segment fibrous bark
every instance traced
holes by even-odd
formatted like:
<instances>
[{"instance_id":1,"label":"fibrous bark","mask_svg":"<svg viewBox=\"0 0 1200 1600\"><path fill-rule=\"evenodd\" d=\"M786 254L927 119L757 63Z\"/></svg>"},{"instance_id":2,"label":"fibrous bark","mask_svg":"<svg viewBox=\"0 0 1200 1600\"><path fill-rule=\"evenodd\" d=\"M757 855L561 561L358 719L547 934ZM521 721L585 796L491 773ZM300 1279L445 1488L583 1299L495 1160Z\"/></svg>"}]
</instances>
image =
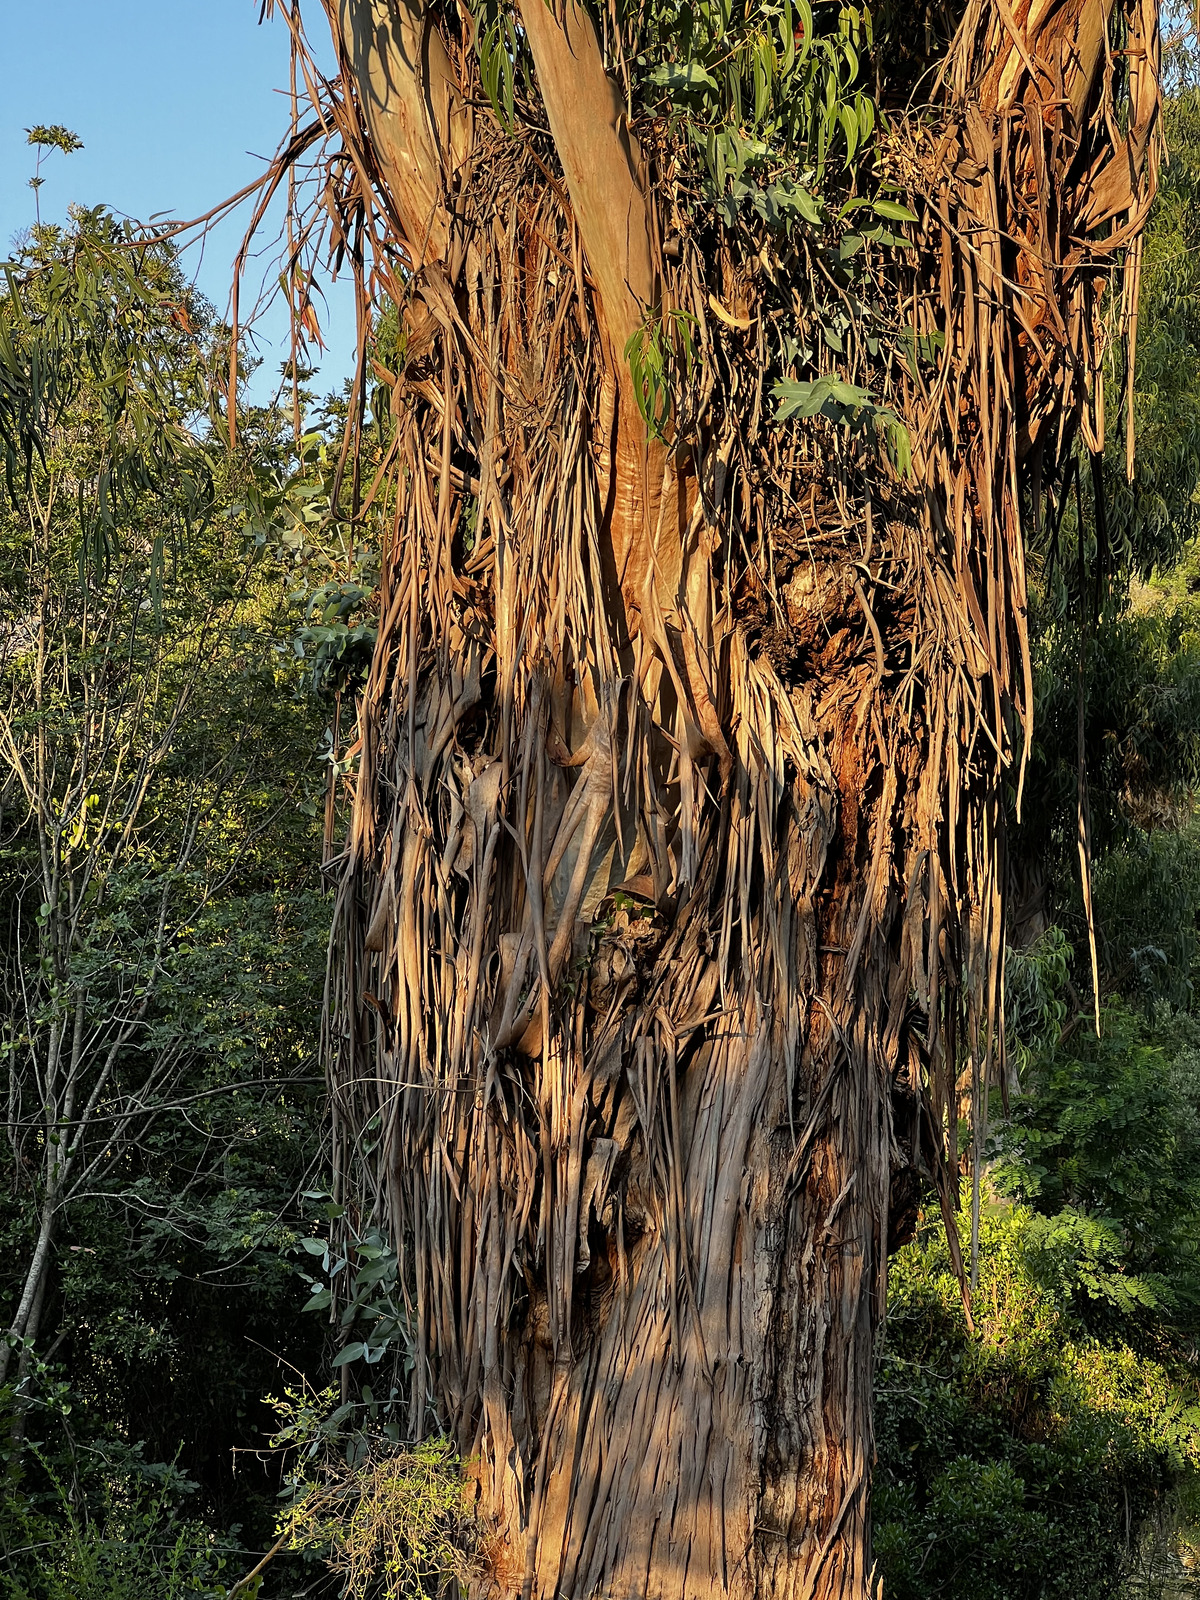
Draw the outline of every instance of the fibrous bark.
<instances>
[{"instance_id":1,"label":"fibrous bark","mask_svg":"<svg viewBox=\"0 0 1200 1600\"><path fill-rule=\"evenodd\" d=\"M953 1240L961 1068L970 1066L978 1109L1001 1064L1004 787L1017 782L1030 710L1023 553L1027 522L1054 493L1077 433L1100 448L1104 288L1140 227L1153 187L1157 32L1151 0L972 0L941 69L934 103L887 131L887 161L918 214L909 250L878 251L874 272L927 359L875 356L851 333L846 369L907 421L912 476L825 421L777 426L763 391L767 324L779 304L802 308L820 269L816 250L753 255L690 224L663 129L631 127L612 44L574 0L519 7L545 120L505 132L483 104L469 15L373 0L329 0L345 71L325 105L353 153L335 201L342 235L375 234L375 278L400 304L407 337L392 399L396 438L376 656L359 707L359 770L338 907L331 1040L338 1166L346 1200L387 1220L411 1301L410 1431L448 1426L475 1467L491 1534L482 1589L532 1597L864 1596L870 1589L871 1368L885 1297L890 1194L916 1170L938 1189ZM631 333L688 316L698 352L665 439L646 427L624 354ZM1127 120L1114 116L1115 40L1125 52ZM376 1117L383 1142L368 1164L357 1139Z\"/></svg>"}]
</instances>

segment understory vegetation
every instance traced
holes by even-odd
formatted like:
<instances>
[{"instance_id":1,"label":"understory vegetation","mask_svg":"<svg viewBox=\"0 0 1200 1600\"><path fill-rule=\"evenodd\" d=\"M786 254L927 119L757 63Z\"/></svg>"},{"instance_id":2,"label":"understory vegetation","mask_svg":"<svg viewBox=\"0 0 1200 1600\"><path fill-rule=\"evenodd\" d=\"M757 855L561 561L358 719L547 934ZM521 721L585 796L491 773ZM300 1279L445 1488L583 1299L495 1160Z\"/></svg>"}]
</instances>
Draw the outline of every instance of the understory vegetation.
<instances>
[{"instance_id":1,"label":"understory vegetation","mask_svg":"<svg viewBox=\"0 0 1200 1600\"><path fill-rule=\"evenodd\" d=\"M875 1548L890 1596L952 1595L969 1578L971 1593L988 1597L1172 1593L1194 1561L1200 1465L1200 1393L1195 1358L1200 1279L1197 1273L1200 1197L1200 1031L1191 1016L1159 1010L1152 1020L1113 1004L1103 1010L1101 1039L1080 1030L1030 1063L1024 1093L993 1142L969 1326L939 1218L930 1215L892 1262L887 1333L877 1380L878 1475L875 1498Z\"/></svg>"},{"instance_id":2,"label":"understory vegetation","mask_svg":"<svg viewBox=\"0 0 1200 1600\"><path fill-rule=\"evenodd\" d=\"M347 476L338 458L347 395L317 400L296 363L272 406L241 400L234 445L213 373L228 370L230 332L189 288L173 253L91 210L29 234L0 293L0 366L38 378L0 393L7 457L0 499L0 1085L6 1098L0 1200L0 1600L401 1599L466 1584L487 1553L487 1531L470 1518L476 1464L438 1437L414 1440L399 1393L417 1355L392 1243L333 1192L322 1046L323 994L342 806L356 758L350 709L376 640L379 527L345 510L390 446L386 397L375 396L378 456ZM1200 359L1200 97L1182 66L1169 108L1173 154L1147 239L1135 415L1141 456L1132 487L1116 454L1064 517L1060 540L1095 559L1102 529L1109 563L1093 594L1071 559L1041 562L1031 575L1036 714L1021 816L1011 836L1013 939L1006 972L1007 1073L972 1141L964 1074L958 1224L967 1294L931 1184L891 1266L877 1381L874 1553L887 1600L1080 1600L1187 1593L1200 1552ZM652 423L671 359L633 342ZM1077 840L1081 768L1086 771L1092 911L1082 888ZM377 369L401 366L397 320L385 312L373 331ZM874 114L865 98L841 124L843 141L867 137ZM614 914L637 924L639 902L617 893Z\"/></svg>"}]
</instances>

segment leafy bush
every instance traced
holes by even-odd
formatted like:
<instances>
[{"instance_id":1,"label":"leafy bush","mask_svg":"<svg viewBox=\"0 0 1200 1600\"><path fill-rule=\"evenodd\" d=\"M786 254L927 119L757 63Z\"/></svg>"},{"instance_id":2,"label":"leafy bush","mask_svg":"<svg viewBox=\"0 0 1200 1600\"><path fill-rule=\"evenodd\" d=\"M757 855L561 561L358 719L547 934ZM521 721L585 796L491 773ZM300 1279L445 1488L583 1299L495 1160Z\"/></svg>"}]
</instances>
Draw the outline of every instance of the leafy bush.
<instances>
[{"instance_id":1,"label":"leafy bush","mask_svg":"<svg viewBox=\"0 0 1200 1600\"><path fill-rule=\"evenodd\" d=\"M889 1600L931 1600L969 1583L972 1600L1100 1600L1117 1592L1135 1564L1163 1566L1191 1536L1188 1503L1200 1496L1200 1392L1194 1357L1200 1300L1196 1242L1200 1232L1200 1053L1196 1020L1159 1005L1152 1017L1114 1005L1104 1008L1100 1038L1080 1018L1065 1027L1066 944L1055 928L1014 963L1010 1009L1024 1086L992 1146L971 1330L939 1222L932 1220L891 1263L888 1321L877 1386L876 1548Z\"/></svg>"},{"instance_id":2,"label":"leafy bush","mask_svg":"<svg viewBox=\"0 0 1200 1600\"><path fill-rule=\"evenodd\" d=\"M395 1423L378 1426L381 1409L367 1387L363 1404L339 1403L333 1388L322 1392L289 1390L274 1404L280 1425L272 1444L290 1459L287 1502L279 1517L280 1548L320 1554L341 1583L342 1600L400 1600L443 1591L453 1581L465 1591L475 1573L475 1527L467 1508L462 1464L450 1440L435 1437L413 1444L398 1442Z\"/></svg>"},{"instance_id":3,"label":"leafy bush","mask_svg":"<svg viewBox=\"0 0 1200 1600\"><path fill-rule=\"evenodd\" d=\"M202 1524L180 1515L180 1499L195 1486L169 1470L120 1476L108 1480L97 1503L81 1503L57 1474L48 1474L48 1492L35 1502L9 1494L0 1513L0 1598L8 1600L225 1600L229 1568L238 1546L232 1538L219 1538Z\"/></svg>"},{"instance_id":4,"label":"leafy bush","mask_svg":"<svg viewBox=\"0 0 1200 1600\"><path fill-rule=\"evenodd\" d=\"M1106 1310L1124 1315L1139 1306L1189 1328L1200 1305L1200 1139L1195 1111L1200 1097L1200 1064L1190 1045L1196 1026L1187 1018L1163 1012L1156 1032L1140 1017L1115 1005L1104 1012L1101 1038L1082 1025L1062 1044L1029 1060L1024 1088L997 1140L993 1181L999 1193L1017 1199L1042 1215L1026 1228L1026 1250L1047 1284L1073 1296L1072 1307L1097 1332Z\"/></svg>"},{"instance_id":5,"label":"leafy bush","mask_svg":"<svg viewBox=\"0 0 1200 1600\"><path fill-rule=\"evenodd\" d=\"M1181 1476L1194 1478L1200 1468L1200 1405L1194 1377L1175 1361L1142 1354L1118 1338L1102 1341L1089 1334L1073 1315L1077 1284L1069 1271L1061 1288L1044 1266L1051 1230L1025 1207L999 1208L983 1217L975 1333L969 1332L940 1225L932 1223L892 1260L887 1333L878 1373L875 1550L889 1600L928 1600L968 1591L975 1600L1089 1600L1117 1594L1138 1528L1161 1509ZM1100 1249L1101 1276L1110 1265Z\"/></svg>"},{"instance_id":6,"label":"leafy bush","mask_svg":"<svg viewBox=\"0 0 1200 1600\"><path fill-rule=\"evenodd\" d=\"M442 1588L450 1578L469 1582L472 1570L463 1532L463 1484L456 1453L446 1439L430 1439L408 1449L378 1442L358 1460L326 1465L320 1486L307 1493L289 1514L287 1524L293 1548L327 1547L329 1567L343 1580L345 1600L403 1600Z\"/></svg>"}]
</instances>

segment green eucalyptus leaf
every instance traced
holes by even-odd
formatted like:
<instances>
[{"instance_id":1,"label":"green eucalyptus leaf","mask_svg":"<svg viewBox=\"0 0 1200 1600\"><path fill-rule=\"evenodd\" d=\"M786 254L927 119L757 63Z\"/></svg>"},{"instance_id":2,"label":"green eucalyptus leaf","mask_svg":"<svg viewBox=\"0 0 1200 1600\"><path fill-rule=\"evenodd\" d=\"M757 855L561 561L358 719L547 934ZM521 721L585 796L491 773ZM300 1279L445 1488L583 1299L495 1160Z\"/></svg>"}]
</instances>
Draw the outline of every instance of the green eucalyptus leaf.
<instances>
[{"instance_id":1,"label":"green eucalyptus leaf","mask_svg":"<svg viewBox=\"0 0 1200 1600\"><path fill-rule=\"evenodd\" d=\"M908 222L918 222L917 214L899 202L879 197L872 202L872 208L876 214L888 220Z\"/></svg>"}]
</instances>

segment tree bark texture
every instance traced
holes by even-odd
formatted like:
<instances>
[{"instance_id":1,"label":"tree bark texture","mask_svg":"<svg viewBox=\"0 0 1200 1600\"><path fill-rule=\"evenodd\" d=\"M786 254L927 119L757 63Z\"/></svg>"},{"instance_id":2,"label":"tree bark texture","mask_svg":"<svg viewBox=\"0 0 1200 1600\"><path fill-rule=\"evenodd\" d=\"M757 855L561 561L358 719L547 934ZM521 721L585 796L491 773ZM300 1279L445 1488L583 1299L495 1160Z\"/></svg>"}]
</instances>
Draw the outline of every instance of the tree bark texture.
<instances>
[{"instance_id":1,"label":"tree bark texture","mask_svg":"<svg viewBox=\"0 0 1200 1600\"><path fill-rule=\"evenodd\" d=\"M1100 303L1144 217L1154 183L1157 17L1150 0L975 0L941 66L934 106L890 126L888 160L920 220L874 272L917 338L942 340L936 362L877 362L852 340L845 362L907 422L912 474L825 420L781 426L763 386L770 315L819 294L817 253L780 257L688 226L659 128L630 124L611 39L574 0L518 8L544 117L507 132L486 109L468 17L402 0L327 0L344 74L323 108L345 140L342 236L377 236L372 281L402 308L402 369L388 373L396 440L380 495L393 532L384 552L378 647L359 709L359 769L335 931L330 1041L337 1167L352 1219L373 1210L392 1230L411 1307L410 1430L447 1427L473 1463L490 1532L480 1594L660 1600L869 1595L873 1353L885 1303L890 1193L916 1170L939 1191L953 1240L960 1069L985 1086L1001 1068L1003 789L1017 778L1029 711L1023 518L1054 486L1077 435L1102 444ZM625 352L631 334L688 316L698 351L664 438L646 426ZM1117 35L1128 61L1126 131L1110 116Z\"/></svg>"}]
</instances>

